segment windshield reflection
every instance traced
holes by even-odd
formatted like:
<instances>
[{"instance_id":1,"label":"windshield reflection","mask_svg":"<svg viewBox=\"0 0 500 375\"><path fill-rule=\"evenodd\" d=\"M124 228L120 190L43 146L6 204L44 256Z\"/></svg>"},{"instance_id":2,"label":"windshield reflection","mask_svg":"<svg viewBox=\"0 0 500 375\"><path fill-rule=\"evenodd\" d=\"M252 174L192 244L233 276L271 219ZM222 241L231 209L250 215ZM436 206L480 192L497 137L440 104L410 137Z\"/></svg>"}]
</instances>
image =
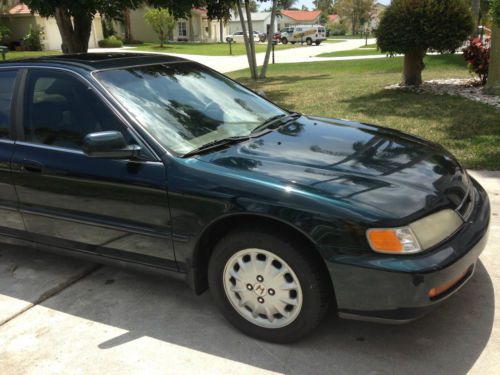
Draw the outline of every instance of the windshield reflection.
<instances>
[{"instance_id":1,"label":"windshield reflection","mask_svg":"<svg viewBox=\"0 0 500 375\"><path fill-rule=\"evenodd\" d=\"M136 67L99 72L95 76L107 89L151 135L157 139L164 147L180 154L185 154L207 143L228 137L248 135L252 130L269 118L286 113L284 111L256 95L247 89L221 75L195 63L172 63L174 64Z\"/></svg>"}]
</instances>

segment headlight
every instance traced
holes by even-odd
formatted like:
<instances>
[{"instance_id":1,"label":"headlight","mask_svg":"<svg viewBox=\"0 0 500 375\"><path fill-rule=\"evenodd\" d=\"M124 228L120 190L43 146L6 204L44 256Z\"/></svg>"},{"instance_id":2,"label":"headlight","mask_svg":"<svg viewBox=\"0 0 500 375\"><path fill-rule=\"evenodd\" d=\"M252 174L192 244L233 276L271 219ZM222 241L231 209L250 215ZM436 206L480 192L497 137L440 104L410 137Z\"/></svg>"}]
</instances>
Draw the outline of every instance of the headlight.
<instances>
[{"instance_id":1,"label":"headlight","mask_svg":"<svg viewBox=\"0 0 500 375\"><path fill-rule=\"evenodd\" d=\"M450 209L446 209L414 222L407 226L399 228L369 229L367 232L367 238L370 245L373 250L380 253L399 254L406 254L417 253L428 249L440 243L455 233L463 223L461 217L454 211Z\"/></svg>"},{"instance_id":2,"label":"headlight","mask_svg":"<svg viewBox=\"0 0 500 375\"><path fill-rule=\"evenodd\" d=\"M410 227L402 227L401 228L385 229L371 229L367 231L367 236L369 244L374 251L382 253L398 253L402 254L415 253L421 251L422 249Z\"/></svg>"}]
</instances>

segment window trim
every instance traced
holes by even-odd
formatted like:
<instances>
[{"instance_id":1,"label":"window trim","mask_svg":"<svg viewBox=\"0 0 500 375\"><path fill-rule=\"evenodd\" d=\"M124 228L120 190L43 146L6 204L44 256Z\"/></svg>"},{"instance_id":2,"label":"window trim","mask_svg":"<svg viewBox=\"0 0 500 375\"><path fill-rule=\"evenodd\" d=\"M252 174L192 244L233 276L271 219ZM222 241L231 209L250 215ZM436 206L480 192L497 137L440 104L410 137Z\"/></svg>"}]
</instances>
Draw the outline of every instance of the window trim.
<instances>
[{"instance_id":1,"label":"window trim","mask_svg":"<svg viewBox=\"0 0 500 375\"><path fill-rule=\"evenodd\" d=\"M30 71L43 70L66 73L72 76L90 88L94 94L98 97L117 119L130 133L137 143L146 149L147 153L143 161L152 162L163 162L157 151L152 148L148 141L140 134L125 116L113 104L95 85L96 81L92 75L90 80L81 74L70 69L51 66L37 66L15 65L17 66L0 67L0 71L9 70L18 70L21 74L20 78L18 82L16 102L15 130L15 134L14 142L32 146L41 146L38 144L26 141L24 134L24 110L27 92L27 79ZM50 147L55 150L76 152L80 151L57 146L41 145Z\"/></svg>"},{"instance_id":2,"label":"window trim","mask_svg":"<svg viewBox=\"0 0 500 375\"><path fill-rule=\"evenodd\" d=\"M16 121L18 107L17 102L20 80L20 76L22 72L22 69L13 67L9 67L0 69L0 73L9 72L14 72L15 74L14 81L12 89L10 102L9 107L7 110L9 116L8 121L8 134L7 138L0 138L0 141L14 142L16 138L17 119Z\"/></svg>"}]
</instances>

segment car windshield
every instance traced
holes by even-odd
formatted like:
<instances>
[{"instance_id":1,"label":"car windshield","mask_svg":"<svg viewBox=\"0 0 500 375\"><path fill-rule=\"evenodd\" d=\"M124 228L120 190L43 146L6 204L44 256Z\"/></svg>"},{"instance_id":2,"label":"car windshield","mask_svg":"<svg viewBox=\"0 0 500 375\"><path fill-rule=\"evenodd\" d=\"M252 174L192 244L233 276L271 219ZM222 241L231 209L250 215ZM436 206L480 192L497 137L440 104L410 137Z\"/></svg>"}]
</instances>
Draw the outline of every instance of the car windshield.
<instances>
[{"instance_id":1,"label":"car windshield","mask_svg":"<svg viewBox=\"0 0 500 375\"><path fill-rule=\"evenodd\" d=\"M185 154L211 142L231 137L248 136L255 128L271 119L288 113L260 97L244 87L215 72L196 63L173 63L159 65L134 67L97 72L95 76L132 116L164 147L179 154Z\"/></svg>"}]
</instances>

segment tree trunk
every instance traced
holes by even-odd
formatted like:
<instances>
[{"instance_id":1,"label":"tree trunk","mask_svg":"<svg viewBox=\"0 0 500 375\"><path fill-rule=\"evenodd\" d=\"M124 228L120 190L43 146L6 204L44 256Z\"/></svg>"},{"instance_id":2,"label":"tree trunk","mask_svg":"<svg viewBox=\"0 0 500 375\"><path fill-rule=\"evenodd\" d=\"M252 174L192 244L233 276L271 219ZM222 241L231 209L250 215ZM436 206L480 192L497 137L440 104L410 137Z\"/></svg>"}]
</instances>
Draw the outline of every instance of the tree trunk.
<instances>
[{"instance_id":1,"label":"tree trunk","mask_svg":"<svg viewBox=\"0 0 500 375\"><path fill-rule=\"evenodd\" d=\"M412 86L417 86L421 85L422 81L422 72L425 67L423 60L425 53L424 51L413 51L404 55L404 81L405 85Z\"/></svg>"},{"instance_id":2,"label":"tree trunk","mask_svg":"<svg viewBox=\"0 0 500 375\"><path fill-rule=\"evenodd\" d=\"M224 43L223 38L223 33L224 27L223 22L223 18L220 18L219 21L219 29L220 39L220 43Z\"/></svg>"},{"instance_id":3,"label":"tree trunk","mask_svg":"<svg viewBox=\"0 0 500 375\"><path fill-rule=\"evenodd\" d=\"M491 43L490 61L489 66L488 81L485 90L488 93L495 95L500 95L500 24L493 27Z\"/></svg>"},{"instance_id":4,"label":"tree trunk","mask_svg":"<svg viewBox=\"0 0 500 375\"><path fill-rule=\"evenodd\" d=\"M125 42L129 42L127 43L133 42L134 38L133 37L131 26L130 9L126 8L123 13L124 21Z\"/></svg>"},{"instance_id":5,"label":"tree trunk","mask_svg":"<svg viewBox=\"0 0 500 375\"><path fill-rule=\"evenodd\" d=\"M254 65L254 61L251 55L251 51L249 47L249 43L247 29L246 25L245 20L241 6L240 1L237 1L237 7L243 34L246 52L250 70L251 76L252 79L257 80L256 68Z\"/></svg>"},{"instance_id":6,"label":"tree trunk","mask_svg":"<svg viewBox=\"0 0 500 375\"><path fill-rule=\"evenodd\" d=\"M88 50L88 45L91 33L93 17L87 14L80 14L73 17L73 20L63 8L56 7L55 12L55 16L62 40L62 46L61 46L63 53L67 54L80 53L86 53Z\"/></svg>"},{"instance_id":7,"label":"tree trunk","mask_svg":"<svg viewBox=\"0 0 500 375\"><path fill-rule=\"evenodd\" d=\"M480 18L481 0L472 0L471 3L471 8L475 27L473 32L473 36L477 36L478 34L478 28L480 20Z\"/></svg>"},{"instance_id":8,"label":"tree trunk","mask_svg":"<svg viewBox=\"0 0 500 375\"><path fill-rule=\"evenodd\" d=\"M269 62L270 56L272 49L273 44L274 28L276 16L278 1L279 0L273 0L272 8L271 12L271 18L269 31L267 36L268 40L267 48L263 66L262 66L259 78L262 79L266 79L267 69Z\"/></svg>"},{"instance_id":9,"label":"tree trunk","mask_svg":"<svg viewBox=\"0 0 500 375\"><path fill-rule=\"evenodd\" d=\"M245 6L247 17L248 28L249 38L248 37L251 54L251 58L253 62L252 65L253 65L252 78L255 80L259 79L258 78L257 65L256 56L255 43L254 38L252 21L251 14L251 9L250 2L249 0L245 0Z\"/></svg>"}]
</instances>

